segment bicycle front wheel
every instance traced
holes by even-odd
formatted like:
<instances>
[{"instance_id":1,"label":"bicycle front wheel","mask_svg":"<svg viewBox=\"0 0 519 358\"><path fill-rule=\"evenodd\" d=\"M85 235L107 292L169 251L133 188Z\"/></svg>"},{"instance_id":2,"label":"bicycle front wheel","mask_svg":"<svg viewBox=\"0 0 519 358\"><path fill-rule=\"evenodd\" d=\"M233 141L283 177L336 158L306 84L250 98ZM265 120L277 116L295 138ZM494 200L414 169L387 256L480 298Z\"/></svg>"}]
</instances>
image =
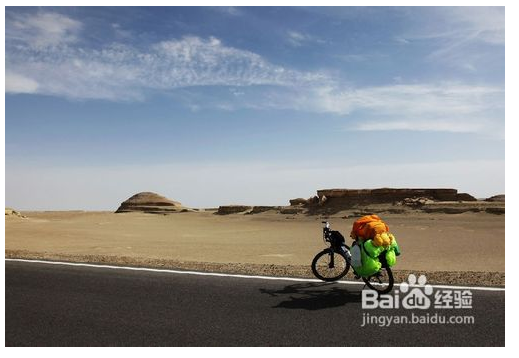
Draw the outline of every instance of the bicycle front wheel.
<instances>
[{"instance_id":1,"label":"bicycle front wheel","mask_svg":"<svg viewBox=\"0 0 519 358\"><path fill-rule=\"evenodd\" d=\"M343 253L337 252L331 249L325 249L316 255L312 262L312 271L315 276L321 280L326 281L334 281L338 280L347 274L350 267L350 264Z\"/></svg>"}]
</instances>

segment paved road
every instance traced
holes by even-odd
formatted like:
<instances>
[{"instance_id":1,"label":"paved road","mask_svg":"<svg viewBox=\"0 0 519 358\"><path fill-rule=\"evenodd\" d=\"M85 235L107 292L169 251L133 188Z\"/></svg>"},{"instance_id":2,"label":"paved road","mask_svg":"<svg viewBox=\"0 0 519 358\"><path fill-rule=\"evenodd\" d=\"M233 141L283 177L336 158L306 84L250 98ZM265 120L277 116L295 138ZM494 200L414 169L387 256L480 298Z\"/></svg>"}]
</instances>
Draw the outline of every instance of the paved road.
<instances>
[{"instance_id":1,"label":"paved road","mask_svg":"<svg viewBox=\"0 0 519 358\"><path fill-rule=\"evenodd\" d=\"M460 346L503 346L505 342L505 292L473 291L473 309L464 310L463 315L474 315L476 323L464 325L424 325L406 324L383 327L372 325L361 327L365 311L361 307L361 286L352 285L204 276L78 267L5 261L5 338L6 346L345 346L349 345ZM370 310L370 314L409 315L405 310L377 311ZM445 310L441 313L459 314L458 310ZM430 310L431 316L439 310Z\"/></svg>"}]
</instances>

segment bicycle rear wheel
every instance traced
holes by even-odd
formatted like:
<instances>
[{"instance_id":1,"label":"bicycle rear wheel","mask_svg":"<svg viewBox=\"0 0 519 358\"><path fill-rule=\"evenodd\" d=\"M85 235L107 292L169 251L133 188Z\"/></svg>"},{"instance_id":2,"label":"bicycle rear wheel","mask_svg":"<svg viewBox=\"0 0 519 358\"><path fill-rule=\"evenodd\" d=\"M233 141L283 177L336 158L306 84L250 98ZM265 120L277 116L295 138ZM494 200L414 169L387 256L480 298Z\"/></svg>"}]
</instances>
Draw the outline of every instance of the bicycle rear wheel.
<instances>
[{"instance_id":1,"label":"bicycle rear wheel","mask_svg":"<svg viewBox=\"0 0 519 358\"><path fill-rule=\"evenodd\" d=\"M384 265L380 270L380 271L373 275L369 277L362 277L363 281L365 282L368 287L376 291L380 294L384 294L389 293L392 289L394 284L394 280L392 272L390 268Z\"/></svg>"},{"instance_id":2,"label":"bicycle rear wheel","mask_svg":"<svg viewBox=\"0 0 519 358\"><path fill-rule=\"evenodd\" d=\"M331 249L326 249L317 254L313 260L311 265L313 274L318 278L324 281L335 281L341 278L346 275L350 267L350 264L343 253L337 252L330 248Z\"/></svg>"}]
</instances>

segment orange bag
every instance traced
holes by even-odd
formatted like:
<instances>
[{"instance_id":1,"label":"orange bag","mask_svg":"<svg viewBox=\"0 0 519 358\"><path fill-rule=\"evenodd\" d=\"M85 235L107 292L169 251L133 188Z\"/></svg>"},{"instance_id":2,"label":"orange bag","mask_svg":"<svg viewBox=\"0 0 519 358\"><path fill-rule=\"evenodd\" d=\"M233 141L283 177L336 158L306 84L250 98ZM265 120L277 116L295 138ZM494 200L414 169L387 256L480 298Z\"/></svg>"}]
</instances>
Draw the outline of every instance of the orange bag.
<instances>
[{"instance_id":1,"label":"orange bag","mask_svg":"<svg viewBox=\"0 0 519 358\"><path fill-rule=\"evenodd\" d=\"M373 214L361 217L353 223L353 227L350 236L354 239L360 237L365 240L369 239L373 239L377 234L381 234L389 231L389 227L382 221L378 215Z\"/></svg>"}]
</instances>

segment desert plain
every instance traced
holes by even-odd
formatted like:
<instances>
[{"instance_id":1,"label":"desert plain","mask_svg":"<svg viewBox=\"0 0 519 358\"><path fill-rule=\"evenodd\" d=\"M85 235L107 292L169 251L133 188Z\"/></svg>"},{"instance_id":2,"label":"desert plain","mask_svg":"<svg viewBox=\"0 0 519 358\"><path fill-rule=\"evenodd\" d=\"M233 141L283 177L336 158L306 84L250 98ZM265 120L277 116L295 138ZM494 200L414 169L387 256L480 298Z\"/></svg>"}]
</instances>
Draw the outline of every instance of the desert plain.
<instances>
[{"instance_id":1,"label":"desert plain","mask_svg":"<svg viewBox=\"0 0 519 358\"><path fill-rule=\"evenodd\" d=\"M340 211L329 214L307 214L301 213L285 214L272 210L256 213L237 213L220 216L215 209L160 214L137 212L102 212L70 211L22 212L23 216L5 215L5 253L7 258L24 258L168 268L250 274L302 277L312 277L310 266L313 256L327 246L322 239L322 220L330 222L332 229L340 231L350 244L349 234L353 221L360 215L353 211ZM505 215L481 211L467 211L458 213L412 210L388 210L372 207L373 212L378 214L386 222L397 239L402 251L394 268L396 280L403 280L408 273L426 274L429 282L450 284L504 286L505 280ZM351 272L345 279L353 279Z\"/></svg>"}]
</instances>

